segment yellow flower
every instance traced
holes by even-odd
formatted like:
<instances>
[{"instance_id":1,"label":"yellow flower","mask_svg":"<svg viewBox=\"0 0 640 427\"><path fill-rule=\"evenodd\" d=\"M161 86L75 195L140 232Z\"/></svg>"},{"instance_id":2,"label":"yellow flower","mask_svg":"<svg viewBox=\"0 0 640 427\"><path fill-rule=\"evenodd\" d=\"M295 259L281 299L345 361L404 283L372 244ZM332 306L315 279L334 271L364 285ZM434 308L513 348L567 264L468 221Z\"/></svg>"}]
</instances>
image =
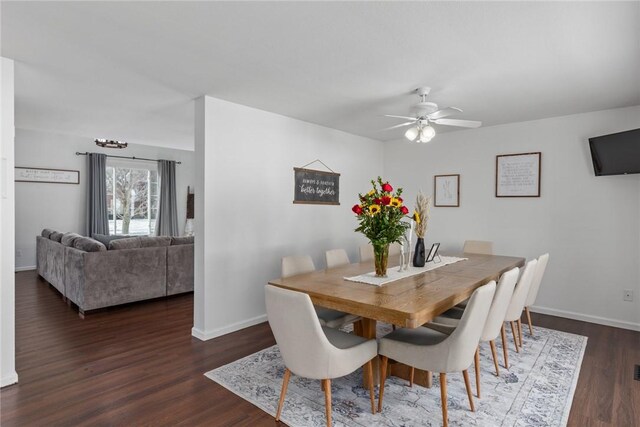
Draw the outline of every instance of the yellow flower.
<instances>
[{"instance_id":1,"label":"yellow flower","mask_svg":"<svg viewBox=\"0 0 640 427\"><path fill-rule=\"evenodd\" d=\"M376 204L369 206L369 210L370 214L374 214L374 215L380 212L381 208L379 205L374 205Z\"/></svg>"},{"instance_id":2,"label":"yellow flower","mask_svg":"<svg viewBox=\"0 0 640 427\"><path fill-rule=\"evenodd\" d=\"M419 211L414 211L413 218L415 222L419 224L421 221L420 216L418 212Z\"/></svg>"},{"instance_id":3,"label":"yellow flower","mask_svg":"<svg viewBox=\"0 0 640 427\"><path fill-rule=\"evenodd\" d=\"M374 189L370 190L367 194L367 196L371 196L375 194L375 190Z\"/></svg>"},{"instance_id":4,"label":"yellow flower","mask_svg":"<svg viewBox=\"0 0 640 427\"><path fill-rule=\"evenodd\" d=\"M390 204L391 206L396 207L400 207L402 205L402 201L400 199L396 198L392 198Z\"/></svg>"}]
</instances>

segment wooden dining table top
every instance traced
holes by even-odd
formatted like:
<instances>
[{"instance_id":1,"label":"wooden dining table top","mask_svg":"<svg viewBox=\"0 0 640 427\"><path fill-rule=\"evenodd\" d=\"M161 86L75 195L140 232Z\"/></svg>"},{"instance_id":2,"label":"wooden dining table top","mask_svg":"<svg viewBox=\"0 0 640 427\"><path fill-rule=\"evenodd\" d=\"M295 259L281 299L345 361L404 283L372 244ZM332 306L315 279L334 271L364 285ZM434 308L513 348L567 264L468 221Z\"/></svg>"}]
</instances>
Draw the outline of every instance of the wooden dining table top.
<instances>
[{"instance_id":1,"label":"wooden dining table top","mask_svg":"<svg viewBox=\"0 0 640 427\"><path fill-rule=\"evenodd\" d=\"M378 286L345 280L344 277L352 277L371 272L374 268L373 261L357 263L269 281L270 285L301 292L308 294L315 305L355 314L365 318L384 322L407 328L416 328L459 303L469 298L475 289L493 280L497 281L501 274L515 267L522 267L525 262L525 258L506 256L471 254L466 253L455 255L468 259ZM398 269L397 265L388 267Z\"/></svg>"}]
</instances>

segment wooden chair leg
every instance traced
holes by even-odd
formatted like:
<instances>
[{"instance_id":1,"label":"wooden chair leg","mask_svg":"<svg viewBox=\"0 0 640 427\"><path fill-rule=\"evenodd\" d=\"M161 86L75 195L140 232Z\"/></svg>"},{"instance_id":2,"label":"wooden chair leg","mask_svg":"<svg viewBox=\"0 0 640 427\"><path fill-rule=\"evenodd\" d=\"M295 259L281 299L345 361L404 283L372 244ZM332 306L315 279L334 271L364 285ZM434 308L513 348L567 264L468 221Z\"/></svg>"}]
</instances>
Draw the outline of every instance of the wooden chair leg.
<instances>
[{"instance_id":1,"label":"wooden chair leg","mask_svg":"<svg viewBox=\"0 0 640 427\"><path fill-rule=\"evenodd\" d=\"M514 344L517 352L519 353L519 343L516 332L516 326L514 321L510 321L511 328L514 340Z\"/></svg>"},{"instance_id":2,"label":"wooden chair leg","mask_svg":"<svg viewBox=\"0 0 640 427\"><path fill-rule=\"evenodd\" d=\"M518 332L519 344L522 349L523 346L523 342L522 323L520 319L517 320Z\"/></svg>"},{"instance_id":3,"label":"wooden chair leg","mask_svg":"<svg viewBox=\"0 0 640 427\"><path fill-rule=\"evenodd\" d=\"M425 371L427 376L426 383L427 388L431 388L432 387L432 383L433 375L431 371Z\"/></svg>"},{"instance_id":4,"label":"wooden chair leg","mask_svg":"<svg viewBox=\"0 0 640 427\"><path fill-rule=\"evenodd\" d=\"M279 421L285 397L287 390L288 384L290 377L291 371L287 368L285 371L283 381L280 398L278 406L277 413L275 419L277 421Z\"/></svg>"},{"instance_id":5,"label":"wooden chair leg","mask_svg":"<svg viewBox=\"0 0 640 427\"><path fill-rule=\"evenodd\" d=\"M531 318L529 308L525 306L525 310L529 327L531 336L533 336L534 335L533 330Z\"/></svg>"},{"instance_id":6,"label":"wooden chair leg","mask_svg":"<svg viewBox=\"0 0 640 427\"><path fill-rule=\"evenodd\" d=\"M448 427L448 423L447 402L447 392L446 377L446 373L440 373L441 400L443 421L443 427Z\"/></svg>"},{"instance_id":7,"label":"wooden chair leg","mask_svg":"<svg viewBox=\"0 0 640 427\"><path fill-rule=\"evenodd\" d=\"M379 395L378 408L378 412L382 411L383 398L384 390L386 379L386 374L388 359L386 356L381 356L379 364L380 366L380 384Z\"/></svg>"},{"instance_id":8,"label":"wooden chair leg","mask_svg":"<svg viewBox=\"0 0 640 427\"><path fill-rule=\"evenodd\" d=\"M499 371L498 359L496 349L495 342L496 341L492 340L488 343L490 343L491 350L495 368L496 372L496 376L500 376Z\"/></svg>"},{"instance_id":9,"label":"wooden chair leg","mask_svg":"<svg viewBox=\"0 0 640 427\"><path fill-rule=\"evenodd\" d=\"M325 403L326 419L326 423L327 427L332 427L332 420L331 413L332 415L331 400L331 379L323 379L325 392Z\"/></svg>"},{"instance_id":10,"label":"wooden chair leg","mask_svg":"<svg viewBox=\"0 0 640 427\"><path fill-rule=\"evenodd\" d=\"M463 373L464 380L467 393L470 405L471 411L475 413L475 408L470 384L468 372L467 370L464 370Z\"/></svg>"},{"instance_id":11,"label":"wooden chair leg","mask_svg":"<svg viewBox=\"0 0 640 427\"><path fill-rule=\"evenodd\" d=\"M410 380L409 378L410 383L409 386L412 387L414 382L415 367L411 367L410 370Z\"/></svg>"},{"instance_id":12,"label":"wooden chair leg","mask_svg":"<svg viewBox=\"0 0 640 427\"><path fill-rule=\"evenodd\" d=\"M507 341L506 336L506 332L504 324L503 323L501 330L501 335L503 351L505 362L505 368L509 370L508 354Z\"/></svg>"},{"instance_id":13,"label":"wooden chair leg","mask_svg":"<svg viewBox=\"0 0 640 427\"><path fill-rule=\"evenodd\" d=\"M370 399L372 415L376 413L375 402L375 395L373 381L369 381L369 387ZM372 360L371 360L366 363L366 365L369 375L369 377L373 379L373 365Z\"/></svg>"},{"instance_id":14,"label":"wooden chair leg","mask_svg":"<svg viewBox=\"0 0 640 427\"><path fill-rule=\"evenodd\" d=\"M480 359L479 346L478 346L475 353L474 359L475 375L476 379L477 397L479 398L481 397L480 392L481 394L480 387L481 389L480 382Z\"/></svg>"}]
</instances>

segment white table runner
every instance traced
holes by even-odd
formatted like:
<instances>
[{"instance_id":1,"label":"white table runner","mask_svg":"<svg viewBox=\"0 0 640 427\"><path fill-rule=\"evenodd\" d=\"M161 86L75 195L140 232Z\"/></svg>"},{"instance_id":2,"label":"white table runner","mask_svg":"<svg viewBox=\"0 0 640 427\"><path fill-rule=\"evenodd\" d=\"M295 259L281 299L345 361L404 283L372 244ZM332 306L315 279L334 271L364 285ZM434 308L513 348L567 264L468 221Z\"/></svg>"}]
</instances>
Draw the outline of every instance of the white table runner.
<instances>
[{"instance_id":1,"label":"white table runner","mask_svg":"<svg viewBox=\"0 0 640 427\"><path fill-rule=\"evenodd\" d=\"M441 256L441 262L427 262L424 267L417 267L409 266L408 270L398 271L399 266L389 267L387 270L387 277L375 277L375 271L373 272L351 277L344 277L345 280L379 286L398 280L415 275L464 260L467 260L468 258Z\"/></svg>"}]
</instances>

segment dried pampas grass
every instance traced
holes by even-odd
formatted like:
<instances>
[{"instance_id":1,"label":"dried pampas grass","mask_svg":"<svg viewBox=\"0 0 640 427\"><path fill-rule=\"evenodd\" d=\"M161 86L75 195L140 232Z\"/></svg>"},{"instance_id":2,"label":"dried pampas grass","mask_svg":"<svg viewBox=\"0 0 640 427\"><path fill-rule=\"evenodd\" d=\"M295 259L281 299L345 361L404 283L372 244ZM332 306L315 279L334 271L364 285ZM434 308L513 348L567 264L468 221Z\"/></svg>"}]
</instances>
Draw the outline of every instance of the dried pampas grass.
<instances>
[{"instance_id":1,"label":"dried pampas grass","mask_svg":"<svg viewBox=\"0 0 640 427\"><path fill-rule=\"evenodd\" d=\"M420 190L416 199L416 205L415 209L419 216L420 222L416 224L415 232L418 238L424 238L428 227L429 209L431 198L425 196Z\"/></svg>"}]
</instances>

